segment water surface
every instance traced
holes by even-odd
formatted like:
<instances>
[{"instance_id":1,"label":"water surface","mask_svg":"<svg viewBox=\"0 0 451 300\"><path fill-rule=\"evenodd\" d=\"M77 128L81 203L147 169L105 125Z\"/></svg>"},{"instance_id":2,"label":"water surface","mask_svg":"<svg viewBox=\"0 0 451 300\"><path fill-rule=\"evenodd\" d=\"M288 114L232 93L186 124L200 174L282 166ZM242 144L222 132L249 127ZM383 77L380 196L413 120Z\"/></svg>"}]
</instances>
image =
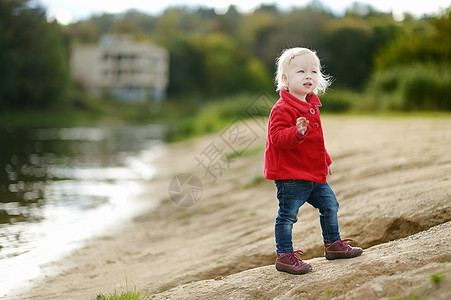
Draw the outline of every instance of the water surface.
<instances>
[{"instance_id":1,"label":"water surface","mask_svg":"<svg viewBox=\"0 0 451 300\"><path fill-rule=\"evenodd\" d=\"M155 205L155 199L139 197L147 181L156 174L152 164L157 154L164 146L165 129L156 125L134 126L122 126L110 127L36 128L27 129L0 128L0 296L4 295L18 287L24 288L29 280L41 274L44 267L82 244L83 240L101 233L110 228Z\"/></svg>"}]
</instances>

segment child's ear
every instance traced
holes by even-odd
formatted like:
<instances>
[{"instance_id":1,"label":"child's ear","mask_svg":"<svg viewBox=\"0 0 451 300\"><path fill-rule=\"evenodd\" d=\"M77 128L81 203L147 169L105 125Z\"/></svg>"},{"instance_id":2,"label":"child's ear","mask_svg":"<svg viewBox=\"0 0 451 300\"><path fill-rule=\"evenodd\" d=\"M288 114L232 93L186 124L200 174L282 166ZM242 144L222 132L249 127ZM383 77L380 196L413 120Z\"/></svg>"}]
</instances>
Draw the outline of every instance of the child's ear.
<instances>
[{"instance_id":1,"label":"child's ear","mask_svg":"<svg viewBox=\"0 0 451 300\"><path fill-rule=\"evenodd\" d=\"M282 74L282 81L286 86L287 82L287 76L284 74Z\"/></svg>"},{"instance_id":2,"label":"child's ear","mask_svg":"<svg viewBox=\"0 0 451 300\"><path fill-rule=\"evenodd\" d=\"M282 82L284 86L284 87L287 91L288 87L288 80L286 74L282 74Z\"/></svg>"}]
</instances>

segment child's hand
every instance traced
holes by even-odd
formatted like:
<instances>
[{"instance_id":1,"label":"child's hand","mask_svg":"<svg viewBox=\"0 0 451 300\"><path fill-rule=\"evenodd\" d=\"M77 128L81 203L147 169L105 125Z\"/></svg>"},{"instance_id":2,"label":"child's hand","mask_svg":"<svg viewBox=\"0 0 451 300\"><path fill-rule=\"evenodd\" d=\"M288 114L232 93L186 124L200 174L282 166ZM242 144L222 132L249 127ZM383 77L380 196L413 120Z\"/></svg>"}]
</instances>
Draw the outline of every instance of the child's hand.
<instances>
[{"instance_id":1,"label":"child's hand","mask_svg":"<svg viewBox=\"0 0 451 300\"><path fill-rule=\"evenodd\" d=\"M328 175L332 175L332 169L330 164L328 167Z\"/></svg>"},{"instance_id":2,"label":"child's hand","mask_svg":"<svg viewBox=\"0 0 451 300\"><path fill-rule=\"evenodd\" d=\"M309 125L309 121L304 117L301 117L297 119L297 121L296 126L299 133L303 135L306 133L308 125Z\"/></svg>"}]
</instances>

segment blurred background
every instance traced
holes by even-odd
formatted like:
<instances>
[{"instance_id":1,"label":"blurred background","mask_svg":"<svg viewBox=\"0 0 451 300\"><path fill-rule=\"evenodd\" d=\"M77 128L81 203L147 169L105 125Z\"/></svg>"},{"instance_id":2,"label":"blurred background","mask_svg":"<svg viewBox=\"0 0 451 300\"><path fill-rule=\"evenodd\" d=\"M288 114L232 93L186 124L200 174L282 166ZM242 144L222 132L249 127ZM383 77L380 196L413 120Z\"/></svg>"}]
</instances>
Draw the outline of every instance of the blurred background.
<instances>
[{"instance_id":1,"label":"blurred background","mask_svg":"<svg viewBox=\"0 0 451 300\"><path fill-rule=\"evenodd\" d=\"M276 56L285 48L299 46L316 50L326 73L335 79L328 93L321 96L324 113L371 114L402 114L406 112L450 112L451 106L451 6L448 0L426 12L379 10L370 3L352 3L338 11L332 1L311 1L299 6L253 3L252 7L245 8L225 3L212 7L191 2L176 2L151 12L135 8L105 13L100 6L83 15L67 6L64 10L55 10L54 1L0 0L0 261L0 283L13 276L4 272L13 266L12 259L28 254L33 261L43 253L43 244L58 240L62 249L119 216L125 207L142 207L135 201L141 185L153 177L152 162L166 143L188 137L221 130L238 116L245 116L244 109L262 93L277 101L273 79ZM81 8L89 5L82 1L73 1ZM62 236L73 237L62 243ZM78 234L81 228L86 234Z\"/></svg>"},{"instance_id":2,"label":"blurred background","mask_svg":"<svg viewBox=\"0 0 451 300\"><path fill-rule=\"evenodd\" d=\"M370 3L353 3L339 12L320 1L312 1L297 7L277 4L258 4L251 10L246 11L234 5L222 4L221 9L200 5L169 4L157 14L151 14L135 9L114 13L102 13L97 6L90 15L73 19L77 12L47 7L39 1L8 1L1 1L0 54L0 105L3 124L20 122L45 125L50 120L66 122L82 119L89 121L107 116L135 121L166 119L172 116L199 114L201 110L210 109L213 102L234 101L241 102L263 91L270 92L275 98L273 78L275 57L285 48L295 46L307 47L317 51L326 72L335 79L330 92L324 95L325 111L426 110L449 110L451 106L449 65L451 52L451 33L450 8L446 1L427 14L387 11L379 11ZM50 113L45 119L33 120L37 111ZM184 124L185 131L194 130L193 125ZM84 1L75 1L75 7L80 2L80 9L87 5ZM55 111L65 111L65 116L50 114ZM56 1L42 1L51 4Z\"/></svg>"}]
</instances>

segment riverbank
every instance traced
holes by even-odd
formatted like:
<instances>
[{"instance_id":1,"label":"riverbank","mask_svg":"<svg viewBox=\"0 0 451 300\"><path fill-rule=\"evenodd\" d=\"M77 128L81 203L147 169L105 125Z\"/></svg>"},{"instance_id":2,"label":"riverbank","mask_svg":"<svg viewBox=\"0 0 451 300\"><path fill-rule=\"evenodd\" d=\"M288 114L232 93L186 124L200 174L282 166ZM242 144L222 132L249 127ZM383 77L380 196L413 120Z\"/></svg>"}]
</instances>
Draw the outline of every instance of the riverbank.
<instances>
[{"instance_id":1,"label":"riverbank","mask_svg":"<svg viewBox=\"0 0 451 300\"><path fill-rule=\"evenodd\" d=\"M327 261L322 256L323 250L317 212L308 205L302 206L299 220L294 229L295 248L305 251L304 259L314 266L312 272L299 277L275 271L273 225L277 208L274 183L261 178L265 133L259 122L245 122L244 127L233 123L222 132L174 144L157 159L158 176L151 180L142 196L161 200L161 206L156 210L147 212L130 222L125 222L121 228L89 243L66 258L48 267L53 271L33 288L9 299L93 299L98 293L108 294L125 289L126 280L140 290L147 290L157 299L173 299L288 298L323 299L332 298L371 299L429 295L438 300L451 297L449 289L451 248L450 244L451 214L450 194L451 156L449 149L451 138L451 120L447 118L389 118L326 116L323 120L327 147L332 157L334 174L328 179L340 202L339 219L342 237L354 239L365 251L362 256L349 260ZM191 173L200 178L202 194L193 197L195 204L182 209L169 199L168 192L171 180L179 173ZM218 160L208 169L203 168L214 153L229 154L226 159ZM436 284L430 278L439 278L442 273L445 278ZM230 134L246 131L240 138Z\"/></svg>"}]
</instances>

